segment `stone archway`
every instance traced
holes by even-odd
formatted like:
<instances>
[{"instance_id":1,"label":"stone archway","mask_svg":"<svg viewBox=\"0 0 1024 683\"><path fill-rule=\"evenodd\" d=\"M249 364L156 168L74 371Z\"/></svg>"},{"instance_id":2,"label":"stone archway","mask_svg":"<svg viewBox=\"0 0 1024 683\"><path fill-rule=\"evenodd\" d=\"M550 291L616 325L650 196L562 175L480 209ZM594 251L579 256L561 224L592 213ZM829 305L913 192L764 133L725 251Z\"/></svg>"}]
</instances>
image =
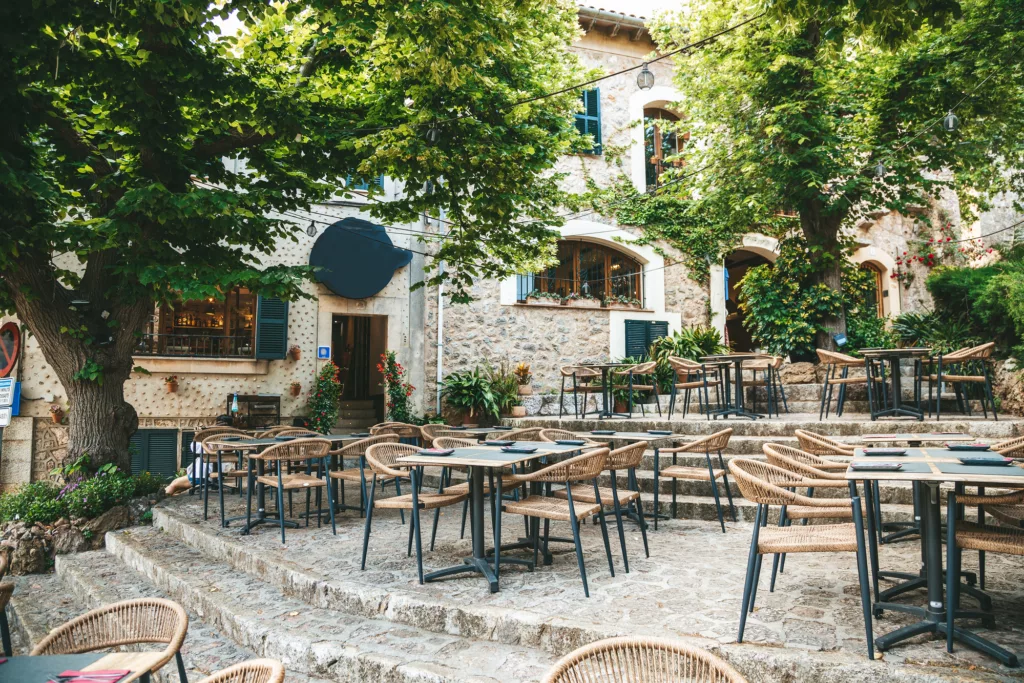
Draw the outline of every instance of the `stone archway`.
<instances>
[{"instance_id":1,"label":"stone archway","mask_svg":"<svg viewBox=\"0 0 1024 683\"><path fill-rule=\"evenodd\" d=\"M736 284L748 268L763 263L774 263L779 254L779 241L775 238L759 233L746 233L722 263L711 265L709 276L711 319L711 325L717 329L725 340L730 314L734 315L732 326L735 331L737 325L741 325L741 321L736 316L736 309L727 302L735 302L735 288Z\"/></svg>"}]
</instances>

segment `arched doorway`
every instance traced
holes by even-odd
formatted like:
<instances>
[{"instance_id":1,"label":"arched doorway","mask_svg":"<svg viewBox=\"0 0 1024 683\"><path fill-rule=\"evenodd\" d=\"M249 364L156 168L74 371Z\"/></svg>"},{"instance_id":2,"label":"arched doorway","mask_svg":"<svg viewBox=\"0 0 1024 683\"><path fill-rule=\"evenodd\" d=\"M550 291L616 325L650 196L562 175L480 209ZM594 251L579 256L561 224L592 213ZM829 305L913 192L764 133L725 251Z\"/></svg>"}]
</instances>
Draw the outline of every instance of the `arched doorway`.
<instances>
[{"instance_id":1,"label":"arched doorway","mask_svg":"<svg viewBox=\"0 0 1024 683\"><path fill-rule=\"evenodd\" d=\"M747 352L754 351L756 346L749 333L743 324L744 314L738 304L739 296L739 283L750 268L762 265L771 265L772 261L761 254L751 250L741 248L734 251L726 257L724 269L725 281L725 309L726 313L725 326L725 339L734 352Z\"/></svg>"},{"instance_id":2,"label":"arched doorway","mask_svg":"<svg viewBox=\"0 0 1024 683\"><path fill-rule=\"evenodd\" d=\"M875 307L875 313L877 317L883 318L886 314L883 295L884 291L883 280L883 270L881 266L871 261L866 261L859 265L860 269L868 274L870 278L870 290L865 297L865 304L873 302Z\"/></svg>"}]
</instances>

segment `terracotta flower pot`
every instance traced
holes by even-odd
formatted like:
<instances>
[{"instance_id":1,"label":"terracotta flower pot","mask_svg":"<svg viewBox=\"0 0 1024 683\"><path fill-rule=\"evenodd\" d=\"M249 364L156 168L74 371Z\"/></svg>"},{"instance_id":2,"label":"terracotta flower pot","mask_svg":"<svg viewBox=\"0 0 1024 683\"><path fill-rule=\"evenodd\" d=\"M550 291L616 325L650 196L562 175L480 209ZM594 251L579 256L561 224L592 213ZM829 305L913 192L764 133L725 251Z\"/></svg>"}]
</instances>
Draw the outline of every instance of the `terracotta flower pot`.
<instances>
[{"instance_id":1,"label":"terracotta flower pot","mask_svg":"<svg viewBox=\"0 0 1024 683\"><path fill-rule=\"evenodd\" d=\"M301 385L295 384L290 386L290 392L293 397L298 397L301 392Z\"/></svg>"},{"instance_id":2,"label":"terracotta flower pot","mask_svg":"<svg viewBox=\"0 0 1024 683\"><path fill-rule=\"evenodd\" d=\"M165 386L168 393L176 393L178 389L178 382L166 382Z\"/></svg>"},{"instance_id":3,"label":"terracotta flower pot","mask_svg":"<svg viewBox=\"0 0 1024 683\"><path fill-rule=\"evenodd\" d=\"M55 413L50 413L52 423L56 424L60 424L63 418L63 412Z\"/></svg>"},{"instance_id":4,"label":"terracotta flower pot","mask_svg":"<svg viewBox=\"0 0 1024 683\"><path fill-rule=\"evenodd\" d=\"M290 355L293 360L297 361L301 359L301 349L295 348L290 350Z\"/></svg>"},{"instance_id":5,"label":"terracotta flower pot","mask_svg":"<svg viewBox=\"0 0 1024 683\"><path fill-rule=\"evenodd\" d=\"M528 384L521 384L518 388L518 395L525 396L532 395L533 393L532 385Z\"/></svg>"},{"instance_id":6,"label":"terracotta flower pot","mask_svg":"<svg viewBox=\"0 0 1024 683\"><path fill-rule=\"evenodd\" d=\"M511 417L516 418L522 417L526 417L526 410L525 406L513 406L511 409Z\"/></svg>"}]
</instances>

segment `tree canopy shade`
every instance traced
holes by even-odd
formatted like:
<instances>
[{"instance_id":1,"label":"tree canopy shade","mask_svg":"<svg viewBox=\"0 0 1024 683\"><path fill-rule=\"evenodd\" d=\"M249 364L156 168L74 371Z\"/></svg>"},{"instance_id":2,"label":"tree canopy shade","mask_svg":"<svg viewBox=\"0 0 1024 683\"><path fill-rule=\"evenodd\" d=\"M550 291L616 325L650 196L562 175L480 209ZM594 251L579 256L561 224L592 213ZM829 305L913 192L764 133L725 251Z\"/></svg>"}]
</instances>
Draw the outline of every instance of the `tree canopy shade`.
<instances>
[{"instance_id":1,"label":"tree canopy shade","mask_svg":"<svg viewBox=\"0 0 1024 683\"><path fill-rule=\"evenodd\" d=\"M567 48L579 31L572 2L485 0L309 0L276 4L255 0L154 2L150 0L28 0L0 5L0 309L14 310L33 332L71 401L68 458L90 453L94 467L115 460L126 470L128 438L138 425L135 410L122 399L137 333L157 302L215 296L234 285L286 299L299 296L306 269L264 263L276 243L301 228L281 215L340 194L346 178L365 179L385 174L404 183L406 194L396 202L372 204L377 217L397 222L444 210L455 227L440 247L458 296L473 275L504 275L547 253L562 196L550 169L556 159L581 141L573 126L578 92L518 104L576 81L582 75ZM244 23L242 38L221 36L217 20L235 15Z\"/></svg>"},{"instance_id":2,"label":"tree canopy shade","mask_svg":"<svg viewBox=\"0 0 1024 683\"><path fill-rule=\"evenodd\" d=\"M676 76L684 127L696 142L685 149L688 169L707 169L671 187L679 196L696 198L701 215L712 224L735 232L773 221L781 211L793 211L816 269L813 281L841 293L841 229L878 208L907 212L947 190L957 191L967 215L1000 190L1024 190L1024 73L1019 51L1024 42L1024 6L1017 0L973 0L906 3L889 0L875 2L784 0L770 4L767 18L721 37L711 46L679 59ZM766 9L763 2L706 0L695 3L688 13L663 17L653 33L663 47L685 42L685 35L701 35ZM838 302L816 321L818 346L832 347L831 333L845 330L843 308ZM962 124L954 133L943 132L939 121L954 106ZM883 178L875 174L879 162L884 166Z\"/></svg>"}]
</instances>

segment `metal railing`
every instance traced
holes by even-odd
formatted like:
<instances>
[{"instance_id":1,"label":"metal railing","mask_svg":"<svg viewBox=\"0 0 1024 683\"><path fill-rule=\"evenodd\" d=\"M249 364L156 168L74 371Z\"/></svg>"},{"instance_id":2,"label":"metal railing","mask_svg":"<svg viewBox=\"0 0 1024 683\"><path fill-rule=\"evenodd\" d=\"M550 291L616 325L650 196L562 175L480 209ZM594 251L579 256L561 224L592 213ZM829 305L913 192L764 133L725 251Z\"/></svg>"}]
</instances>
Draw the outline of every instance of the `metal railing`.
<instances>
[{"instance_id":1,"label":"metal railing","mask_svg":"<svg viewBox=\"0 0 1024 683\"><path fill-rule=\"evenodd\" d=\"M137 344L133 355L147 356L199 357L216 358L254 358L255 347L253 334L234 336L191 335L166 334L142 334Z\"/></svg>"}]
</instances>

